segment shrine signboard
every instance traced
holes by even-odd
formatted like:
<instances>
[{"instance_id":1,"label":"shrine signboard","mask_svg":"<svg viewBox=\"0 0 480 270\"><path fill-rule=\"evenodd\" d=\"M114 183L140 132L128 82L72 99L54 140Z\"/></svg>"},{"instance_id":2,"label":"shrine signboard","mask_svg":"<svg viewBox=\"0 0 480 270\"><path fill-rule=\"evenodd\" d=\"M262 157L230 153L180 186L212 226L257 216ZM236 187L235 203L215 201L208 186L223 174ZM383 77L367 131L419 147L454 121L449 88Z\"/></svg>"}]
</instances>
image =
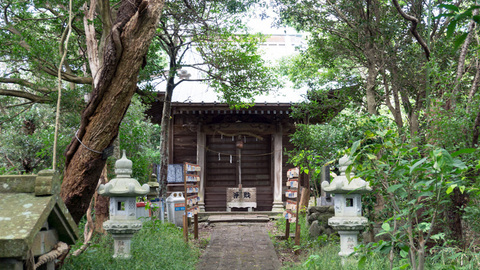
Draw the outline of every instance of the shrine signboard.
<instances>
[{"instance_id":1,"label":"shrine signboard","mask_svg":"<svg viewBox=\"0 0 480 270\"><path fill-rule=\"evenodd\" d=\"M251 212L257 207L256 194L256 188L227 188L227 212L231 212L231 208L248 208L248 211Z\"/></svg>"}]
</instances>

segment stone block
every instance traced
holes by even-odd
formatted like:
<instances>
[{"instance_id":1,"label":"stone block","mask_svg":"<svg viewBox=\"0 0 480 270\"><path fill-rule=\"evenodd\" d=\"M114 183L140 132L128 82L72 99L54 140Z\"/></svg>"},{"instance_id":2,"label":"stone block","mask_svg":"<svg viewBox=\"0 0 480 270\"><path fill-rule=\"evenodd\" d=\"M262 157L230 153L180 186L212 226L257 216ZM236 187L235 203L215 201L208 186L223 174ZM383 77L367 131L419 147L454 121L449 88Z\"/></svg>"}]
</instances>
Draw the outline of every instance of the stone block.
<instances>
[{"instance_id":1,"label":"stone block","mask_svg":"<svg viewBox=\"0 0 480 270\"><path fill-rule=\"evenodd\" d=\"M38 173L38 175L35 180L35 195L38 196L43 196L57 194L60 192L60 181L57 173L53 170L43 170Z\"/></svg>"},{"instance_id":2,"label":"stone block","mask_svg":"<svg viewBox=\"0 0 480 270\"><path fill-rule=\"evenodd\" d=\"M316 220L314 221L313 221L309 229L309 233L310 237L314 239L318 238L322 234L325 229L323 226L319 225L318 221Z\"/></svg>"}]
</instances>

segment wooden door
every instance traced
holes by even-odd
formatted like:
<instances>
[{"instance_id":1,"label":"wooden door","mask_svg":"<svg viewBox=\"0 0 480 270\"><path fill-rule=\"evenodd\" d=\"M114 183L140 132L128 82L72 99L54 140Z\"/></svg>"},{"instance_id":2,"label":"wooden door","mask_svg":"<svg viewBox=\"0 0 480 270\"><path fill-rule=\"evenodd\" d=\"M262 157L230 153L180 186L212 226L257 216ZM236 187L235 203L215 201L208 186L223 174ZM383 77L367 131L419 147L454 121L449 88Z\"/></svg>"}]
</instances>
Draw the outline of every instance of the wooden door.
<instances>
[{"instance_id":1,"label":"wooden door","mask_svg":"<svg viewBox=\"0 0 480 270\"><path fill-rule=\"evenodd\" d=\"M249 136L242 137L243 147L241 150L237 149L236 144L237 137L230 137L218 135L207 135L206 165L205 178L205 203L206 211L226 211L226 188L238 187L240 173L243 187L257 187L257 211L271 211L273 200L273 182L271 168L272 160L271 135L263 136L263 140ZM240 156L241 162L239 167Z\"/></svg>"}]
</instances>

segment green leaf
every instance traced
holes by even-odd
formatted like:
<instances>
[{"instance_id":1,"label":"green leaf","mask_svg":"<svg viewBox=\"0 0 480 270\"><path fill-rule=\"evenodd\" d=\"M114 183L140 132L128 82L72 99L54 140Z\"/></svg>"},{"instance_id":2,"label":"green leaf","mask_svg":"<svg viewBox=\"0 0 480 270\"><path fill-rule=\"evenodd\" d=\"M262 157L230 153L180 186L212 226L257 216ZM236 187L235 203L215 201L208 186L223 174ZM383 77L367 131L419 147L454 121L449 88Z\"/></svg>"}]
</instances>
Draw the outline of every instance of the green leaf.
<instances>
[{"instance_id":1,"label":"green leaf","mask_svg":"<svg viewBox=\"0 0 480 270\"><path fill-rule=\"evenodd\" d=\"M422 192L417 194L416 196L417 198L422 197L430 197L434 195L432 192L428 191L424 192Z\"/></svg>"},{"instance_id":2,"label":"green leaf","mask_svg":"<svg viewBox=\"0 0 480 270\"><path fill-rule=\"evenodd\" d=\"M412 166L410 168L410 175L415 169L415 168L424 163L427 159L428 158L424 158L418 161Z\"/></svg>"},{"instance_id":3,"label":"green leaf","mask_svg":"<svg viewBox=\"0 0 480 270\"><path fill-rule=\"evenodd\" d=\"M369 153L366 153L367 157L371 160L375 160L378 158L374 155Z\"/></svg>"},{"instance_id":4,"label":"green leaf","mask_svg":"<svg viewBox=\"0 0 480 270\"><path fill-rule=\"evenodd\" d=\"M454 185L451 185L447 188L446 193L447 194L449 194L453 192L453 191L457 186L457 184L452 184Z\"/></svg>"},{"instance_id":5,"label":"green leaf","mask_svg":"<svg viewBox=\"0 0 480 270\"><path fill-rule=\"evenodd\" d=\"M439 8L444 8L451 11L458 12L459 12L459 8L457 6L448 4L441 4L440 3Z\"/></svg>"},{"instance_id":6,"label":"green leaf","mask_svg":"<svg viewBox=\"0 0 480 270\"><path fill-rule=\"evenodd\" d=\"M434 165L433 167L438 170L443 171L444 171L450 167L453 166L454 161L450 154L444 149L436 149L431 152L431 155L435 161Z\"/></svg>"},{"instance_id":7,"label":"green leaf","mask_svg":"<svg viewBox=\"0 0 480 270\"><path fill-rule=\"evenodd\" d=\"M391 230L391 228L389 224L387 223L383 223L382 225L382 229L387 232L390 232Z\"/></svg>"},{"instance_id":8,"label":"green leaf","mask_svg":"<svg viewBox=\"0 0 480 270\"><path fill-rule=\"evenodd\" d=\"M448 26L447 29L447 38L451 37L454 32L456 28L457 21L456 20L452 20Z\"/></svg>"},{"instance_id":9,"label":"green leaf","mask_svg":"<svg viewBox=\"0 0 480 270\"><path fill-rule=\"evenodd\" d=\"M398 189L404 186L404 184L398 184L390 186L387 190L387 192L392 193L396 191Z\"/></svg>"},{"instance_id":10,"label":"green leaf","mask_svg":"<svg viewBox=\"0 0 480 270\"><path fill-rule=\"evenodd\" d=\"M437 233L439 234L435 234L431 236L431 239L436 240L444 239L445 237L445 233Z\"/></svg>"},{"instance_id":11,"label":"green leaf","mask_svg":"<svg viewBox=\"0 0 480 270\"><path fill-rule=\"evenodd\" d=\"M361 256L359 260L357 265L358 267L358 269L364 269L366 264L366 256Z\"/></svg>"},{"instance_id":12,"label":"green leaf","mask_svg":"<svg viewBox=\"0 0 480 270\"><path fill-rule=\"evenodd\" d=\"M345 175L346 177L349 182L351 181L351 172L353 168L353 166L351 165L349 165L346 170L345 173Z\"/></svg>"},{"instance_id":13,"label":"green leaf","mask_svg":"<svg viewBox=\"0 0 480 270\"><path fill-rule=\"evenodd\" d=\"M429 229L430 231L431 225L431 223L425 222L421 222L421 223L417 225L417 226L420 231L427 232Z\"/></svg>"},{"instance_id":14,"label":"green leaf","mask_svg":"<svg viewBox=\"0 0 480 270\"><path fill-rule=\"evenodd\" d=\"M463 33L463 34L457 37L454 41L454 50L457 50L464 42L468 35L468 33Z\"/></svg>"},{"instance_id":15,"label":"green leaf","mask_svg":"<svg viewBox=\"0 0 480 270\"><path fill-rule=\"evenodd\" d=\"M457 155L465 154L469 154L474 152L477 150L474 148L464 148L466 149L462 149L455 152L451 154L452 158L459 156Z\"/></svg>"},{"instance_id":16,"label":"green leaf","mask_svg":"<svg viewBox=\"0 0 480 270\"><path fill-rule=\"evenodd\" d=\"M350 156L353 156L354 152L355 153L361 142L361 140L357 140L359 141L355 141L352 146L350 152Z\"/></svg>"},{"instance_id":17,"label":"green leaf","mask_svg":"<svg viewBox=\"0 0 480 270\"><path fill-rule=\"evenodd\" d=\"M435 19L439 19L443 17L454 17L455 15L455 13L445 13L441 14L437 15L439 16L434 17Z\"/></svg>"},{"instance_id":18,"label":"green leaf","mask_svg":"<svg viewBox=\"0 0 480 270\"><path fill-rule=\"evenodd\" d=\"M400 250L400 256L403 258L407 258L408 254L408 252L403 250Z\"/></svg>"},{"instance_id":19,"label":"green leaf","mask_svg":"<svg viewBox=\"0 0 480 270\"><path fill-rule=\"evenodd\" d=\"M472 17L472 21L473 20L478 24L480 24L480 15L475 15Z\"/></svg>"},{"instance_id":20,"label":"green leaf","mask_svg":"<svg viewBox=\"0 0 480 270\"><path fill-rule=\"evenodd\" d=\"M452 165L457 168L462 169L466 169L467 167L464 162L459 159L454 159Z\"/></svg>"},{"instance_id":21,"label":"green leaf","mask_svg":"<svg viewBox=\"0 0 480 270\"><path fill-rule=\"evenodd\" d=\"M466 11L456 15L454 20L459 21L465 18L473 16L472 15L472 11L470 10L466 10Z\"/></svg>"},{"instance_id":22,"label":"green leaf","mask_svg":"<svg viewBox=\"0 0 480 270\"><path fill-rule=\"evenodd\" d=\"M401 266L393 268L393 269L398 270L408 269L410 266L410 264L408 263L406 264L405 264Z\"/></svg>"}]
</instances>

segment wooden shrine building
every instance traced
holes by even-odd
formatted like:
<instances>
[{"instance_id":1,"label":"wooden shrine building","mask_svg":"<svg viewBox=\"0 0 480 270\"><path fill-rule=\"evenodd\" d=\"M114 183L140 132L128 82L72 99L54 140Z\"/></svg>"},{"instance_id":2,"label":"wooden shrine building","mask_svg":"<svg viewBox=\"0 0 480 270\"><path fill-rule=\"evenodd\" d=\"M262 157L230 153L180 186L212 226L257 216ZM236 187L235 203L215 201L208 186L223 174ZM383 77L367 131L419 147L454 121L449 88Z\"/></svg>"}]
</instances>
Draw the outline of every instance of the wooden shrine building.
<instances>
[{"instance_id":1,"label":"wooden shrine building","mask_svg":"<svg viewBox=\"0 0 480 270\"><path fill-rule=\"evenodd\" d=\"M290 116L292 103L271 103L265 102L246 109L232 110L225 104L214 103L172 102L169 149L170 153L169 164L176 164L187 162L198 164L202 167L200 187L200 209L207 211L226 211L226 189L238 187L240 183L246 188L255 187L257 191L257 207L254 211L283 211L283 190L286 180L286 170L292 166L286 164L287 158L284 151L294 148L289 142L289 136L294 130L293 120ZM153 122L160 123L162 102L153 103L148 113L151 117Z\"/></svg>"}]
</instances>

